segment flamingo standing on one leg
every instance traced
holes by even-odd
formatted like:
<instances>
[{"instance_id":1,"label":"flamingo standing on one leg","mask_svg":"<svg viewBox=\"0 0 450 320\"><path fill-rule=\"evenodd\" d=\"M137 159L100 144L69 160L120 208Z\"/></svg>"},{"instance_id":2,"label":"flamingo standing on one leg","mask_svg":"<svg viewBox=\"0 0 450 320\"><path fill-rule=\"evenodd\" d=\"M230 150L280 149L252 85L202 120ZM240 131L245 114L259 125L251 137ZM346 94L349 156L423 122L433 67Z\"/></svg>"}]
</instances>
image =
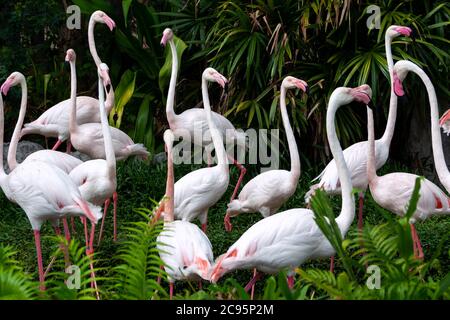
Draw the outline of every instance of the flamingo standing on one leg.
<instances>
[{"instance_id":1,"label":"flamingo standing on one leg","mask_svg":"<svg viewBox=\"0 0 450 320\"><path fill-rule=\"evenodd\" d=\"M99 97L99 106L101 119L101 123L104 139L106 160L100 159L91 160L83 163L72 170L69 175L78 187L83 198L92 203L100 206L105 202L105 207L99 237L100 244L103 229L103 225L107 211L109 199L113 196L114 200L114 241L117 237L116 221L117 201L117 197L112 195L115 194L117 185L116 180L116 163L109 126L105 109L104 87L108 86L110 81L107 71L99 67L98 71L99 81L98 85ZM70 64L71 70L71 92L72 110L74 110L77 86L76 65L76 55L73 49L67 50L66 59Z\"/></svg>"},{"instance_id":2,"label":"flamingo standing on one leg","mask_svg":"<svg viewBox=\"0 0 450 320\"><path fill-rule=\"evenodd\" d=\"M231 231L232 226L230 222L230 217L238 216L241 212L250 213L259 211L264 217L274 214L292 195L296 190L300 174L300 160L297 146L286 108L286 93L288 89L293 89L297 88L306 92L308 91L308 85L302 80L289 76L283 80L281 85L280 106L283 122L287 137L289 148L291 163L291 170L271 170L260 174L252 179L244 186L237 198L229 203L227 212L225 216L225 227L227 231Z\"/></svg>"},{"instance_id":3,"label":"flamingo standing on one leg","mask_svg":"<svg viewBox=\"0 0 450 320\"><path fill-rule=\"evenodd\" d=\"M367 172L369 180L369 187L374 201L382 207L398 215L403 216L411 199L416 180L419 176L412 174L399 172L387 174L383 176L378 176L376 172L374 150L374 133L373 114L368 110L368 126L369 140ZM414 253L419 258L423 258L423 252L419 237L415 229L414 224L417 220L423 220L432 215L439 214L450 214L450 200L442 190L432 182L424 178L419 189L420 196L417 204L417 208L410 221L414 245ZM446 163L442 155L438 157L436 152L439 152L438 139L440 144L440 133L436 134L439 129L436 96L430 80L420 68L408 61L398 61L394 67L395 87L395 93L399 96L404 96L404 90L401 82L406 76L408 71L412 71L419 75L426 84L429 96L431 108L431 116L433 147L438 174L442 175L442 165ZM448 176L442 176L442 182L447 182Z\"/></svg>"},{"instance_id":4,"label":"flamingo standing on one leg","mask_svg":"<svg viewBox=\"0 0 450 320\"><path fill-rule=\"evenodd\" d=\"M276 273L284 269L292 270L308 260L333 256L335 251L316 223L312 210L300 208L285 211L271 216L259 221L247 230L228 250L225 254L218 258L211 275L211 281L215 282L226 273L238 269L248 269L253 268L266 273ZM364 85L356 88L337 88L331 95L327 112L327 134L330 148L336 162L342 189L342 209L336 221L343 237L345 236L354 218L355 212L355 207L350 173L346 164L342 150L338 140L334 124L336 111L341 106L356 101L370 104L371 90L369 86ZM259 277L258 272L245 288L249 290Z\"/></svg>"},{"instance_id":5,"label":"flamingo standing on one leg","mask_svg":"<svg viewBox=\"0 0 450 320\"><path fill-rule=\"evenodd\" d=\"M399 36L410 36L412 31L408 27L392 25L388 28L385 35L385 44L386 56L391 84L391 91L388 120L385 131L381 139L376 141L376 168L379 169L386 163L389 155L389 150L394 131L397 112L397 98L394 93L393 62L391 47L392 40ZM364 193L368 186L367 169L367 141L362 141L354 144L344 150L344 154L345 160L350 170L353 186L361 191L359 195L359 203L358 226L361 230L363 225L363 220L362 216L363 210ZM312 186L306 196L307 203L309 198L313 194L315 189L320 188L330 194L336 194L340 193L340 183L335 162L331 160L321 174L312 181L320 179L319 183Z\"/></svg>"},{"instance_id":6,"label":"flamingo standing on one leg","mask_svg":"<svg viewBox=\"0 0 450 320\"><path fill-rule=\"evenodd\" d=\"M174 110L175 91L178 69L178 57L175 43L173 39L174 35L172 29L168 28L164 30L161 43L164 46L169 43L172 55L172 66L166 108L166 112L167 118L170 128L176 136L181 136L187 139L186 133L194 144L197 140L194 137L196 131L200 128L202 133L208 131L208 125L203 108L192 108L187 110L180 114L176 114ZM212 119L217 129L225 141L236 141L238 148L246 149L246 135L242 132L237 131L229 120L216 112L212 112ZM231 200L235 198L240 185L246 172L246 168L230 155L227 156L240 171L240 175L232 195ZM202 134L201 146L206 146L211 144L211 139L208 139ZM207 156L210 157L209 151Z\"/></svg>"},{"instance_id":7,"label":"flamingo standing on one leg","mask_svg":"<svg viewBox=\"0 0 450 320\"><path fill-rule=\"evenodd\" d=\"M74 184L66 173L57 167L41 161L28 161L19 165L8 176L3 169L3 157L0 157L0 185L7 198L11 201L18 204L26 213L34 231L35 240L38 262L40 289L45 291L44 276L40 240L40 230L42 223L48 220L54 221L59 219L68 215L77 215L87 217L92 222L93 226L101 216L101 209L86 202L81 196L78 189ZM3 101L0 94L0 155L3 151L4 119Z\"/></svg>"},{"instance_id":8,"label":"flamingo standing on one leg","mask_svg":"<svg viewBox=\"0 0 450 320\"><path fill-rule=\"evenodd\" d=\"M53 148L55 150L65 141L69 139L69 131L68 127L69 119L69 111L71 107L71 103L69 99L59 103L45 111L39 118L32 122L26 124L21 133L22 136L30 134L39 134L47 137L54 137L58 139ZM81 125L87 123L100 122L100 116L98 112L98 100L94 98L86 96L77 97L77 123ZM95 23L105 23L111 31L115 28L115 22L107 15L101 11L97 11L92 14L89 22L88 35L89 48L95 62L98 67L101 62L95 47L94 32ZM114 92L112 88L108 92L105 106L108 114L114 106ZM68 144L68 151L70 151L70 144Z\"/></svg>"},{"instance_id":9,"label":"flamingo standing on one leg","mask_svg":"<svg viewBox=\"0 0 450 320\"><path fill-rule=\"evenodd\" d=\"M226 151L224 147L221 133L217 130L213 121L208 92L208 82L216 82L223 88L228 80L213 68L206 68L202 75L202 92L204 108L203 112L206 113L206 117L207 121L218 160L218 164L213 167L202 168L189 173L180 179L175 184L175 195L174 200L175 204L174 213L176 219L187 221L191 221L198 217L202 225L202 230L206 233L208 209L216 203L226 191L229 181L229 170ZM163 210L163 206L159 210Z\"/></svg>"},{"instance_id":10,"label":"flamingo standing on one leg","mask_svg":"<svg viewBox=\"0 0 450 320\"><path fill-rule=\"evenodd\" d=\"M173 296L173 284L175 280L197 280L202 279L209 280L209 273L213 260L212 246L207 236L196 225L186 221L173 221L174 217L174 183L173 160L173 154L172 150L173 146L174 136L170 129L164 133L164 139L167 151L167 173L166 196L164 207L164 229L157 239L157 247L169 278L170 292L170 300Z\"/></svg>"}]
</instances>

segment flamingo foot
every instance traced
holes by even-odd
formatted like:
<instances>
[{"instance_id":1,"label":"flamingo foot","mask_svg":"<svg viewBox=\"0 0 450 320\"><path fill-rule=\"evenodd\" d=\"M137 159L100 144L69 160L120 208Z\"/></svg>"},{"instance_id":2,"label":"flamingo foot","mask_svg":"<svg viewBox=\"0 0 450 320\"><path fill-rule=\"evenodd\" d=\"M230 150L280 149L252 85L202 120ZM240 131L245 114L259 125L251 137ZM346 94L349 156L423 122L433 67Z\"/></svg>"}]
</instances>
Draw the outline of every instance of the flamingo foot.
<instances>
[{"instance_id":1,"label":"flamingo foot","mask_svg":"<svg viewBox=\"0 0 450 320\"><path fill-rule=\"evenodd\" d=\"M229 214L227 213L224 218L224 223L225 229L227 232L231 232L232 230L232 225L231 223Z\"/></svg>"}]
</instances>

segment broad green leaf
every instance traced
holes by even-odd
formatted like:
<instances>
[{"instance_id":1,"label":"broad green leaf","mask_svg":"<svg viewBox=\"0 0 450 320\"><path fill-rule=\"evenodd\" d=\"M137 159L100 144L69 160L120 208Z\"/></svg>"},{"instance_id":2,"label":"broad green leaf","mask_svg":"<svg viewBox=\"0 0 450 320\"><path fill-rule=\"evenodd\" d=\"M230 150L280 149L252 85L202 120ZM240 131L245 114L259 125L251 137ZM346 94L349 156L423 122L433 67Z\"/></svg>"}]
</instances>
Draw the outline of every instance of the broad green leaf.
<instances>
[{"instance_id":1,"label":"broad green leaf","mask_svg":"<svg viewBox=\"0 0 450 320\"><path fill-rule=\"evenodd\" d=\"M159 87L164 97L165 95L165 88L169 81L171 76L172 60L172 55L170 45L167 45L165 51L165 62L159 72ZM177 53L178 61L178 66L181 66L181 61L182 55L187 46L180 38L174 36L174 41Z\"/></svg>"},{"instance_id":2,"label":"broad green leaf","mask_svg":"<svg viewBox=\"0 0 450 320\"><path fill-rule=\"evenodd\" d=\"M135 88L136 72L130 71L132 70L127 70L122 76L120 81L115 92L115 105L113 109L110 113L109 121L111 125L117 128L120 128L121 123L125 105L129 102L134 92ZM113 120L117 117L116 121Z\"/></svg>"},{"instance_id":3,"label":"broad green leaf","mask_svg":"<svg viewBox=\"0 0 450 320\"><path fill-rule=\"evenodd\" d=\"M122 0L122 6L124 18L125 26L127 26L128 13L131 5L133 1L134 0Z\"/></svg>"}]
</instances>

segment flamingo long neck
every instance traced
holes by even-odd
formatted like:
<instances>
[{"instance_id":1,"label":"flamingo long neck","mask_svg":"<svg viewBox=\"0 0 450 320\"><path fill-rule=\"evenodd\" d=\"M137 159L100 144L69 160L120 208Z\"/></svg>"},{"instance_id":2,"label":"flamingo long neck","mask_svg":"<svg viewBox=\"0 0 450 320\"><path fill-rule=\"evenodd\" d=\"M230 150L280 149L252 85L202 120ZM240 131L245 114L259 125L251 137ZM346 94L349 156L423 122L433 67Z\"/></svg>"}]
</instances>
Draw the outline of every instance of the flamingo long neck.
<instances>
[{"instance_id":1,"label":"flamingo long neck","mask_svg":"<svg viewBox=\"0 0 450 320\"><path fill-rule=\"evenodd\" d=\"M377 179L378 177L376 173L375 146L375 140L373 112L370 108L367 108L368 130L368 150L367 169L367 173L368 177L369 185Z\"/></svg>"},{"instance_id":2,"label":"flamingo long neck","mask_svg":"<svg viewBox=\"0 0 450 320\"><path fill-rule=\"evenodd\" d=\"M290 171L293 181L297 182L300 176L300 161L298 149L293 132L289 119L286 107L286 95L287 89L283 86L281 86L280 104L282 119L286 134L289 148L291 164L291 171Z\"/></svg>"},{"instance_id":3,"label":"flamingo long neck","mask_svg":"<svg viewBox=\"0 0 450 320\"><path fill-rule=\"evenodd\" d=\"M78 129L77 116L76 99L77 85L77 81L76 68L75 61L70 61L71 77L71 88L70 101L71 107L69 121L69 130L70 134L77 131Z\"/></svg>"},{"instance_id":4,"label":"flamingo long neck","mask_svg":"<svg viewBox=\"0 0 450 320\"><path fill-rule=\"evenodd\" d=\"M168 122L170 127L172 127L172 124L175 119L177 115L175 113L174 109L175 91L177 79L178 67L178 58L177 53L176 46L172 38L171 40L170 38L169 43L171 49L172 59L171 75L167 100L166 105L166 114Z\"/></svg>"},{"instance_id":5,"label":"flamingo long neck","mask_svg":"<svg viewBox=\"0 0 450 320\"><path fill-rule=\"evenodd\" d=\"M102 63L98 55L96 48L94 36L94 30L96 22L92 15L91 16L88 27L88 42L89 48L91 55L92 56L97 67Z\"/></svg>"},{"instance_id":6,"label":"flamingo long neck","mask_svg":"<svg viewBox=\"0 0 450 320\"><path fill-rule=\"evenodd\" d=\"M342 208L340 213L336 220L337 223L341 231L342 235L346 234L355 216L355 209L354 198L352 194L352 185L349 171L345 161L343 153L337 135L335 125L335 114L340 105L338 101L338 94L335 93L330 98L326 121L327 133L330 148L336 163L339 179L341 183L342 197Z\"/></svg>"},{"instance_id":7,"label":"flamingo long neck","mask_svg":"<svg viewBox=\"0 0 450 320\"><path fill-rule=\"evenodd\" d=\"M4 133L4 108L3 99L1 93L0 94L0 184L3 188L4 183L7 176L4 169L3 162L3 153Z\"/></svg>"},{"instance_id":8,"label":"flamingo long neck","mask_svg":"<svg viewBox=\"0 0 450 320\"><path fill-rule=\"evenodd\" d=\"M102 132L104 139L104 143L106 159L107 164L108 168L108 174L111 179L116 179L116 160L112 141L110 129L105 108L105 97L103 83L101 78L99 77L98 85L99 97L99 109L101 122Z\"/></svg>"},{"instance_id":9,"label":"flamingo long neck","mask_svg":"<svg viewBox=\"0 0 450 320\"><path fill-rule=\"evenodd\" d=\"M21 135L21 131L23 124L26 112L27 106L27 84L25 78L21 78L20 82L22 98L21 96L21 102L19 116L12 136L11 141L8 152L7 159L9 167L11 171L15 169L17 165L16 155L18 143L20 139Z\"/></svg>"},{"instance_id":10,"label":"flamingo long neck","mask_svg":"<svg viewBox=\"0 0 450 320\"><path fill-rule=\"evenodd\" d=\"M395 128L396 119L397 115L397 97L394 91L394 86L393 71L394 65L391 46L392 42L392 37L386 33L385 38L385 44L386 56L391 85L390 96L389 111L388 118L384 134L381 138L382 143L390 147Z\"/></svg>"},{"instance_id":11,"label":"flamingo long neck","mask_svg":"<svg viewBox=\"0 0 450 320\"><path fill-rule=\"evenodd\" d=\"M225 149L223 145L223 140L221 135L217 129L212 119L212 115L208 91L208 82L203 76L202 81L202 95L204 107L209 128L211 136L216 153L218 160L218 165L228 170L228 164L227 155Z\"/></svg>"},{"instance_id":12,"label":"flamingo long neck","mask_svg":"<svg viewBox=\"0 0 450 320\"><path fill-rule=\"evenodd\" d=\"M174 219L174 179L173 156L173 141L172 141L166 145L167 149L167 170L166 191L166 195L167 199L165 205L165 213L164 218L165 222L172 222Z\"/></svg>"},{"instance_id":13,"label":"flamingo long neck","mask_svg":"<svg viewBox=\"0 0 450 320\"><path fill-rule=\"evenodd\" d=\"M433 85L431 81L424 71L419 67L415 65L412 65L411 71L417 74L425 85L427 90L430 106L431 125L432 145L433 154L435 165L436 170L440 181L447 191L450 193L450 173L446 164L443 150L441 134L439 123L439 115L438 104L435 90Z\"/></svg>"}]
</instances>

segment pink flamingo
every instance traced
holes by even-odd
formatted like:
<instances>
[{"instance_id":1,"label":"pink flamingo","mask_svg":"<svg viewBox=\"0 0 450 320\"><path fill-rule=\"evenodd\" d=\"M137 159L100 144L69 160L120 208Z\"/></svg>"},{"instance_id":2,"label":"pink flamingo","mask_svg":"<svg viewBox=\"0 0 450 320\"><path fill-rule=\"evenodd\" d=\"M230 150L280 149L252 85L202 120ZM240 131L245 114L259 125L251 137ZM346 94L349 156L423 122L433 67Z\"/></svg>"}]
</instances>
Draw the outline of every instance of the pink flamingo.
<instances>
[{"instance_id":1,"label":"pink flamingo","mask_svg":"<svg viewBox=\"0 0 450 320\"><path fill-rule=\"evenodd\" d=\"M167 173L166 196L164 208L164 229L157 239L157 247L159 251L161 259L164 263L165 270L168 275L170 290L170 300L173 296L173 285L175 280L209 280L209 273L213 260L212 246L207 236L195 224L185 221L173 221L174 217L174 183L173 160L173 142L175 138L171 130L167 130L164 134L164 139L167 151Z\"/></svg>"},{"instance_id":2,"label":"pink flamingo","mask_svg":"<svg viewBox=\"0 0 450 320\"><path fill-rule=\"evenodd\" d=\"M72 170L69 175L78 187L83 198L92 203L100 206L105 203L104 213L103 215L99 238L99 245L101 240L103 230L104 222L109 204L109 200L112 196L114 200L114 240L116 240L117 229L116 224L117 199L116 190L117 185L116 178L116 163L110 130L105 109L104 87L109 86L109 74L99 67L98 71L99 77L99 82L98 86L99 94L99 103L102 131L105 142L105 150L106 160L98 159L87 161L81 164ZM74 106L75 104L77 80L76 71L76 55L73 49L68 49L66 56L66 61L69 61L71 69L71 100Z\"/></svg>"},{"instance_id":3,"label":"pink flamingo","mask_svg":"<svg viewBox=\"0 0 450 320\"><path fill-rule=\"evenodd\" d=\"M174 210L175 219L189 221L199 218L204 232L206 233L208 209L216 203L223 195L228 187L229 179L229 170L227 156L220 131L215 128L215 122L208 123L218 160L218 164L213 167L202 168L189 173L180 179L175 183ZM213 68L208 68L204 70L202 77L202 91L204 110L208 118L212 114L210 106L208 91L208 82L217 82L221 87L225 86L227 79ZM159 210L163 210L163 206Z\"/></svg>"},{"instance_id":4,"label":"pink flamingo","mask_svg":"<svg viewBox=\"0 0 450 320\"><path fill-rule=\"evenodd\" d=\"M232 226L230 222L230 217L236 216L242 212L250 213L259 211L265 218L277 212L281 205L287 201L296 190L300 174L300 160L297 146L286 108L286 93L288 89L293 89L297 88L307 93L308 87L305 81L289 76L283 80L281 85L280 102L280 106L283 122L286 132L289 147L291 163L291 170L271 170L260 174L249 181L242 189L237 199L234 200L229 203L227 212L225 216L225 227L227 231L231 231Z\"/></svg>"},{"instance_id":5,"label":"pink flamingo","mask_svg":"<svg viewBox=\"0 0 450 320\"><path fill-rule=\"evenodd\" d=\"M238 269L248 269L253 268L266 273L276 273L284 269L292 270L308 260L329 257L336 252L316 224L313 212L309 209L300 208L285 211L268 217L258 222L251 227L229 248L227 252L218 258L211 274L211 281L215 282L226 273ZM355 212L354 198L352 194L352 185L350 173L346 164L342 150L338 140L335 128L335 115L338 108L354 101L362 102L366 105L370 103L371 91L370 86L365 85L355 88L337 88L331 95L327 111L327 134L330 148L336 162L342 189L342 209L336 221L343 237L345 236L354 218ZM257 272L246 287L247 291L252 287L261 275ZM293 280L288 282L293 285Z\"/></svg>"},{"instance_id":6,"label":"pink flamingo","mask_svg":"<svg viewBox=\"0 0 450 320\"><path fill-rule=\"evenodd\" d=\"M374 149L374 131L373 116L372 112L368 109L368 127L369 139L367 172L370 191L375 202L382 207L398 215L403 216L411 199L416 180L419 176L414 174L399 172L392 173L382 176L378 176L376 172ZM417 258L423 259L423 252L419 237L413 224L418 220L423 220L433 215L446 214L450 214L450 200L442 190L432 182L427 179L423 179L420 188L420 197L417 204L417 208L410 221L411 225L411 230L414 243L414 252ZM436 167L439 174L445 161L443 155L436 157L438 149L437 145L438 141L441 149L440 135L439 131L438 116L435 93L430 80L420 68L408 61L398 61L394 67L395 93L399 96L404 96L402 81L410 70L419 75L426 85L428 91L432 113L431 111L431 116L433 144L433 151L435 155ZM448 175L448 169L445 168Z\"/></svg>"},{"instance_id":7,"label":"pink flamingo","mask_svg":"<svg viewBox=\"0 0 450 320\"><path fill-rule=\"evenodd\" d=\"M391 48L391 44L393 39L399 36L410 36L412 30L407 27L393 25L388 28L385 35L385 46L388 69L390 75L391 87L390 103L388 119L385 131L381 139L376 141L376 168L379 169L386 163L389 155L389 150L394 131L397 112L397 98L393 91L394 82L393 75L393 60ZM368 186L367 167L367 152L368 141L362 141L354 144L344 150L344 154L345 160L350 170L353 186L361 191L359 194L359 203L358 226L361 230L363 226L363 209L364 193ZM315 189L320 188L330 194L340 194L340 183L335 160L331 160L321 174L312 181L320 179L319 183L311 186L310 190L305 196L307 203L309 198L313 194Z\"/></svg>"},{"instance_id":8,"label":"pink flamingo","mask_svg":"<svg viewBox=\"0 0 450 320\"><path fill-rule=\"evenodd\" d=\"M178 58L175 44L173 38L174 35L172 30L168 28L164 30L160 45L166 46L167 41L171 47L172 59L172 66L166 108L166 115L170 128L176 136L183 136L188 135L194 143L198 140L194 139L196 130L201 128L201 133L208 131L208 126L204 110L201 108L192 108L187 110L180 114L176 114L174 110L175 89L176 85L178 69ZM247 141L245 133L237 131L229 120L216 112L212 112L212 119L217 129L225 141L236 141L237 146L245 150ZM240 171L240 175L232 195L231 200L235 198L240 185L246 172L246 168L230 155L226 155ZM211 145L212 140L207 138L202 134L201 146L206 146Z\"/></svg>"},{"instance_id":9,"label":"pink flamingo","mask_svg":"<svg viewBox=\"0 0 450 320\"><path fill-rule=\"evenodd\" d=\"M32 122L24 125L21 134L23 136L30 134L38 134L47 137L54 137L58 139L53 148L55 150L65 141L69 139L69 118L71 103L69 99L59 103L45 111L39 118ZM77 98L77 123L81 125L87 123L100 123L100 116L98 112L98 100L94 98L86 96L81 96ZM94 32L95 23L105 23L111 31L115 28L115 22L107 15L101 11L97 11L92 14L89 22L88 35L89 49L98 68L101 62L95 47ZM105 105L108 114L114 106L114 92L111 88L108 93ZM71 147L69 142L67 150L69 152Z\"/></svg>"},{"instance_id":10,"label":"pink flamingo","mask_svg":"<svg viewBox=\"0 0 450 320\"><path fill-rule=\"evenodd\" d=\"M46 220L50 220L54 223L58 220L68 215L76 215L88 218L92 223L94 231L94 225L101 216L101 208L91 205L83 199L77 188L66 173L57 167L41 161L28 161L19 165L7 176L3 168L3 157L0 157L0 185L7 198L11 201L18 204L26 213L34 232L35 242L38 261L38 266L40 286L40 290L45 290L43 265L40 241L40 230L41 226ZM4 125L4 118L3 101L0 94L0 155L3 151ZM88 253L92 252L92 246L89 246Z\"/></svg>"}]
</instances>

